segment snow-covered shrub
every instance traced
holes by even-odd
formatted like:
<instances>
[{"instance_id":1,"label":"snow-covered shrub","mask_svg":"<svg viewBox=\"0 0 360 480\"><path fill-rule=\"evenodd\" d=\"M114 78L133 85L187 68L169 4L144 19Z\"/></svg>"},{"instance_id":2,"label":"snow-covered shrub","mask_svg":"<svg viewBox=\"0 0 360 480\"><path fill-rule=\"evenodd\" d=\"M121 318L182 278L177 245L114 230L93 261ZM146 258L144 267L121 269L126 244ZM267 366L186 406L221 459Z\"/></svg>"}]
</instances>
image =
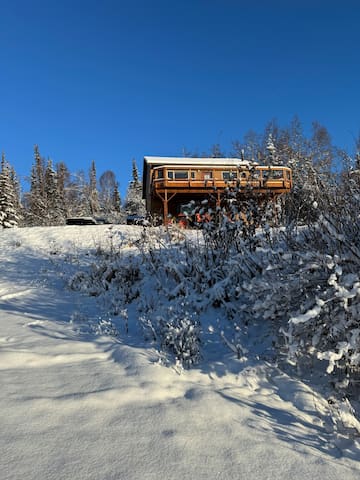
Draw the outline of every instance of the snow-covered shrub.
<instances>
[{"instance_id":1,"label":"snow-covered shrub","mask_svg":"<svg viewBox=\"0 0 360 480\"><path fill-rule=\"evenodd\" d=\"M159 333L162 348L172 353L178 363L180 363L183 367L188 368L198 363L201 357L200 350L200 325L194 316L185 311L184 313L176 312L170 306L166 318L158 317Z\"/></svg>"},{"instance_id":2,"label":"snow-covered shrub","mask_svg":"<svg viewBox=\"0 0 360 480\"><path fill-rule=\"evenodd\" d=\"M360 329L359 325L360 311L360 247L358 239L360 234L360 219L346 211L336 212L330 217L320 216L318 222L311 227L299 231L287 232L282 236L283 242L266 251L258 252L258 259L262 267L261 275L257 275L242 285L242 310L245 316L270 321L275 329L279 330L283 336L283 346L290 361L301 367L309 367L320 361L326 362L326 371L333 383L349 392L358 381L360 370Z\"/></svg>"},{"instance_id":3,"label":"snow-covered shrub","mask_svg":"<svg viewBox=\"0 0 360 480\"><path fill-rule=\"evenodd\" d=\"M117 328L113 322L109 319L99 318L97 322L93 323L90 324L91 330L92 333L96 335L102 335L118 337L119 336L119 332Z\"/></svg>"},{"instance_id":4,"label":"snow-covered shrub","mask_svg":"<svg viewBox=\"0 0 360 480\"><path fill-rule=\"evenodd\" d=\"M141 326L143 330L144 337L146 341L151 341L155 342L157 340L158 336L157 332L156 327L154 323L148 314L145 313L140 315L138 319Z\"/></svg>"},{"instance_id":5,"label":"snow-covered shrub","mask_svg":"<svg viewBox=\"0 0 360 480\"><path fill-rule=\"evenodd\" d=\"M111 258L105 258L96 263L94 262L89 266L77 272L70 277L68 281L68 286L73 290L82 292L92 296L98 297L104 295L108 292L108 298L112 304L111 306L112 314L118 315L122 309L124 304L129 303L139 296L139 289L138 284L141 278L139 262L136 258L130 257L125 260L120 256L113 255Z\"/></svg>"},{"instance_id":6,"label":"snow-covered shrub","mask_svg":"<svg viewBox=\"0 0 360 480\"><path fill-rule=\"evenodd\" d=\"M300 266L298 275L303 290L307 291L306 300L302 302L289 318L289 327L284 332L288 346L290 357L296 360L296 357L310 356L327 362L327 373L332 374L337 385L345 388L358 380L360 369L360 329L359 325L360 311L360 247L358 239L360 234L360 221L342 217L341 222L337 222L333 219L320 218L317 230L317 238L313 238L308 244L309 249L320 244L322 251L309 251L307 261Z\"/></svg>"}]
</instances>

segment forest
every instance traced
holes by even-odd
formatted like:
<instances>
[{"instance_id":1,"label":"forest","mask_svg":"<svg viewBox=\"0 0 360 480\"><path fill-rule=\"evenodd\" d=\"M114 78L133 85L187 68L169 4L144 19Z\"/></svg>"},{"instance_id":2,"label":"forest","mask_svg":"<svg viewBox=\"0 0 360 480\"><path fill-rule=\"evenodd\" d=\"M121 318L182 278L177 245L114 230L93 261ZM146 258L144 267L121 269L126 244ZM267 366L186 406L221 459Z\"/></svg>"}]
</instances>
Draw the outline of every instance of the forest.
<instances>
[{"instance_id":1,"label":"forest","mask_svg":"<svg viewBox=\"0 0 360 480\"><path fill-rule=\"evenodd\" d=\"M23 193L15 170L6 159L5 153L2 153L0 176L0 225L6 228L28 226L49 226L64 225L67 218L74 217L105 217L110 223L122 223L128 214L142 213L144 209L142 198L142 187L136 163L133 159L132 179L128 184L127 194L124 202L121 201L118 182L115 173L111 170L104 171L98 179L95 161L91 162L88 175L82 171L72 174L64 161L54 165L51 159L46 160L40 155L39 145L34 145L34 159L29 178L29 190Z\"/></svg>"}]
</instances>

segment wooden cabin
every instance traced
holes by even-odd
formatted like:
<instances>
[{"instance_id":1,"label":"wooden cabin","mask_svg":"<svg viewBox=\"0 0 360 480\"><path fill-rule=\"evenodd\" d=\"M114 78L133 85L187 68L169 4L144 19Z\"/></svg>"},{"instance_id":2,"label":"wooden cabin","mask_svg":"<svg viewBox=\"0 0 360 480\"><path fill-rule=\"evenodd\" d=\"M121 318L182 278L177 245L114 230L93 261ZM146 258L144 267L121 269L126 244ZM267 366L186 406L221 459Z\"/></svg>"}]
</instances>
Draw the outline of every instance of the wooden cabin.
<instances>
[{"instance_id":1,"label":"wooden cabin","mask_svg":"<svg viewBox=\"0 0 360 480\"><path fill-rule=\"evenodd\" d=\"M220 205L225 192L229 189L236 188L239 193L245 197L254 196L270 196L275 199L279 196L289 192L292 187L292 176L290 168L282 166L262 166L255 163L235 158L193 158L171 157L155 157L145 156L143 167L143 197L146 202L146 210L153 216L159 215L166 224L170 217L177 217L182 212L182 207L192 201L199 203L206 199L211 201L216 205Z\"/></svg>"}]
</instances>

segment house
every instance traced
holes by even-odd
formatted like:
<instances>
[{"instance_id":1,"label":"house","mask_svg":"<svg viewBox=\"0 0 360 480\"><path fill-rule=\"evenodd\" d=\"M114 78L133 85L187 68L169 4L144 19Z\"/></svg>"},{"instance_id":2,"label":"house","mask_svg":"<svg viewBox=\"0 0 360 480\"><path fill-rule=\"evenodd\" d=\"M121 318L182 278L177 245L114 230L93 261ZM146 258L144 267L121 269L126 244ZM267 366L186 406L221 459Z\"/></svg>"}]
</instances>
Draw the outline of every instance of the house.
<instances>
[{"instance_id":1,"label":"house","mask_svg":"<svg viewBox=\"0 0 360 480\"><path fill-rule=\"evenodd\" d=\"M237 194L245 198L251 196L257 195L257 198L265 197L275 199L291 190L292 186L292 176L290 168L282 166L261 166L256 163L236 158L195 158L173 157L159 157L145 156L143 167L143 198L145 199L147 212L153 216L160 216L165 224L171 216L177 218L182 212L183 207L191 201L198 203L207 200L217 206L221 205L225 192L232 188L236 188Z\"/></svg>"}]
</instances>

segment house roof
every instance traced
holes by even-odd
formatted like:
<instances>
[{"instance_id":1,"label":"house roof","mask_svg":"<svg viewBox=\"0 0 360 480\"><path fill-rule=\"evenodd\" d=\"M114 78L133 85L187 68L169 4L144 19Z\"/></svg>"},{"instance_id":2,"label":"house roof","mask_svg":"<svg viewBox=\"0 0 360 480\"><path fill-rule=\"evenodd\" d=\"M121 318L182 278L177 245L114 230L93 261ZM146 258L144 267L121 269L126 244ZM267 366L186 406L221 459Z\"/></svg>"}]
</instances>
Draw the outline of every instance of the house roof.
<instances>
[{"instance_id":1,"label":"house roof","mask_svg":"<svg viewBox=\"0 0 360 480\"><path fill-rule=\"evenodd\" d=\"M230 166L248 165L255 162L249 161L237 158L216 158L182 157L166 157L144 156L144 164L151 165L200 165L219 166L223 165Z\"/></svg>"}]
</instances>

